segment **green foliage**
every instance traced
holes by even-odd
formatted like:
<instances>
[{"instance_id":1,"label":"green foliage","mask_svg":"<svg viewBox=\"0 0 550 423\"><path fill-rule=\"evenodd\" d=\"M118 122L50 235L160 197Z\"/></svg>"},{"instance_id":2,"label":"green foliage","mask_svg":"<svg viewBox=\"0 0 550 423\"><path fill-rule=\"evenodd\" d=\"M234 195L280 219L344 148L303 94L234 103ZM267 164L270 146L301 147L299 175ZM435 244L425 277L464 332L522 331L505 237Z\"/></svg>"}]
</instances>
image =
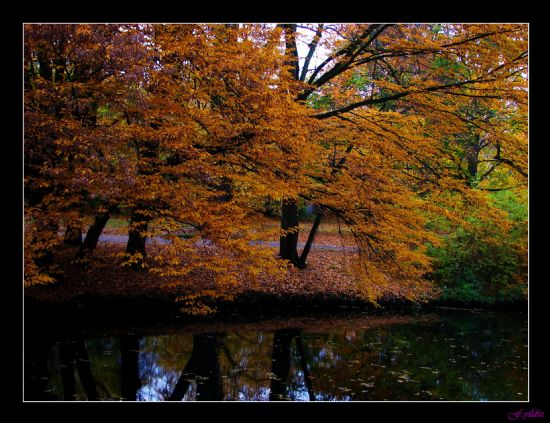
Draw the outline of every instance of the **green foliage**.
<instances>
[{"instance_id":1,"label":"green foliage","mask_svg":"<svg viewBox=\"0 0 550 423\"><path fill-rule=\"evenodd\" d=\"M126 229L128 226L128 219L124 217L120 216L122 217L111 217L107 223L106 226L108 228L115 228Z\"/></svg>"},{"instance_id":2,"label":"green foliage","mask_svg":"<svg viewBox=\"0 0 550 423\"><path fill-rule=\"evenodd\" d=\"M320 94L316 93L312 93L308 98L307 102L310 107L316 110L319 109L331 108L333 101L330 95Z\"/></svg>"},{"instance_id":3,"label":"green foliage","mask_svg":"<svg viewBox=\"0 0 550 423\"><path fill-rule=\"evenodd\" d=\"M513 191L502 191L491 195L495 206L507 212L512 225L509 230L493 225L471 219L473 226L468 229L461 228L446 237L441 247L428 246L428 254L433 258L434 270L431 276L442 289L442 300L446 300L470 303L475 302L491 303L516 301L524 298L526 289L526 265L527 207Z\"/></svg>"},{"instance_id":4,"label":"green foliage","mask_svg":"<svg viewBox=\"0 0 550 423\"><path fill-rule=\"evenodd\" d=\"M528 209L524 198L521 198L520 193L512 190L503 190L490 193L490 197L496 207L507 212L509 219L517 223L520 227L522 223L526 223L528 218ZM527 193L523 193L524 197Z\"/></svg>"},{"instance_id":5,"label":"green foliage","mask_svg":"<svg viewBox=\"0 0 550 423\"><path fill-rule=\"evenodd\" d=\"M429 247L429 254L433 257L435 270L433 274L434 279L443 288L442 299L464 302L484 302L489 303L518 300L523 297L523 287L515 281L520 265L520 259L514 250L510 248L510 240L505 240L501 243L491 243L475 232L469 232L462 230L447 239L441 248Z\"/></svg>"},{"instance_id":6,"label":"green foliage","mask_svg":"<svg viewBox=\"0 0 550 423\"><path fill-rule=\"evenodd\" d=\"M438 34L441 30L442 29L442 25L440 24L433 24L431 28L431 32L434 34Z\"/></svg>"}]
</instances>

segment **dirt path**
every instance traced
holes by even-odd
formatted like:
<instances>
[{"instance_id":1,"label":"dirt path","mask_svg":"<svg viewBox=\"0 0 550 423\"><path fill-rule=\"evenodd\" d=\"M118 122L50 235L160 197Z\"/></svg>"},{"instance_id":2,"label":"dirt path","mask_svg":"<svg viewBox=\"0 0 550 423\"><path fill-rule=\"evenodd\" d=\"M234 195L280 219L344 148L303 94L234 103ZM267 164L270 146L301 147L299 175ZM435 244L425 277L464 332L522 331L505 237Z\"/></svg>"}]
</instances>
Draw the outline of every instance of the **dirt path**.
<instances>
[{"instance_id":1,"label":"dirt path","mask_svg":"<svg viewBox=\"0 0 550 423\"><path fill-rule=\"evenodd\" d=\"M357 247L337 245L317 244L314 242L312 246L312 250L337 251L357 251ZM99 239L99 242L114 244L126 244L129 236L126 235L102 234ZM153 242L160 245L167 245L170 241L160 237L156 237L145 241L149 244ZM260 243L276 248L280 246L278 241L265 241ZM197 240L197 246L209 245L209 240ZM306 243L298 243L298 248L303 248ZM87 234L83 234L84 237Z\"/></svg>"}]
</instances>

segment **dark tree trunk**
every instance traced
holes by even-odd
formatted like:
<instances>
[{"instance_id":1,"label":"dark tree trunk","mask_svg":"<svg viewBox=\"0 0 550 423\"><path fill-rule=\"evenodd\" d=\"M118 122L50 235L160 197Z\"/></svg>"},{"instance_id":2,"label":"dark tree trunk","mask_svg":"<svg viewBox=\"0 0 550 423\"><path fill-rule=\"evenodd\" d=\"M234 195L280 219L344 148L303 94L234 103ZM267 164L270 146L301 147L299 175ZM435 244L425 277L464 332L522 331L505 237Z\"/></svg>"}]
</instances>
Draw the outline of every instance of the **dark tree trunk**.
<instances>
[{"instance_id":1,"label":"dark tree trunk","mask_svg":"<svg viewBox=\"0 0 550 423\"><path fill-rule=\"evenodd\" d=\"M133 254L140 253L145 258L146 251L145 247L146 241L146 237L142 235L142 231L147 229L147 224L140 224L140 229L133 229L129 231L129 236L126 249L126 254Z\"/></svg>"},{"instance_id":2,"label":"dark tree trunk","mask_svg":"<svg viewBox=\"0 0 550 423\"><path fill-rule=\"evenodd\" d=\"M138 200L132 211L129 228L129 236L126 249L127 256L134 256L131 265L132 269L141 270L147 269L144 262L146 254L146 238L145 233L148 228L148 222L152 219L148 212L155 210L160 205L150 201L142 201ZM151 139L145 140L137 147L137 152L140 159L138 166L138 174L142 176L153 175L158 170L159 162L158 156L159 150L159 144L158 140ZM159 125L156 123L149 123L153 129L158 129Z\"/></svg>"},{"instance_id":3,"label":"dark tree trunk","mask_svg":"<svg viewBox=\"0 0 550 423\"><path fill-rule=\"evenodd\" d=\"M65 233L64 242L65 244L75 246L81 246L82 242L82 231L80 227L75 225L71 223L68 223Z\"/></svg>"},{"instance_id":4,"label":"dark tree trunk","mask_svg":"<svg viewBox=\"0 0 550 423\"><path fill-rule=\"evenodd\" d=\"M474 153L467 156L468 162L468 170L469 176L473 179L477 178L478 169L478 165L479 163L478 158L476 153Z\"/></svg>"},{"instance_id":5,"label":"dark tree trunk","mask_svg":"<svg viewBox=\"0 0 550 423\"><path fill-rule=\"evenodd\" d=\"M205 334L203 335L194 335L193 344L197 346L197 353L199 354L200 360L196 362L195 373L197 376L201 376L197 382L197 400L219 401L223 399L223 393L221 381L221 376L218 357L218 344L217 334Z\"/></svg>"},{"instance_id":6,"label":"dark tree trunk","mask_svg":"<svg viewBox=\"0 0 550 423\"><path fill-rule=\"evenodd\" d=\"M299 80L299 66L298 53L296 40L296 36L297 24L282 24L281 26L285 32L285 45L287 57L286 64L292 66L288 69L293 79Z\"/></svg>"},{"instance_id":7,"label":"dark tree trunk","mask_svg":"<svg viewBox=\"0 0 550 423\"><path fill-rule=\"evenodd\" d=\"M281 229L284 230L292 229L293 231L280 237L280 257L290 261L293 265L298 266L299 259L297 249L299 225L298 224L298 209L296 200L289 198L283 198L281 209ZM289 66L288 71L293 79L299 80L299 61L296 40L296 32L297 28L296 24L280 24L279 26L284 30L285 38L285 56L286 54L285 64Z\"/></svg>"},{"instance_id":8,"label":"dark tree trunk","mask_svg":"<svg viewBox=\"0 0 550 423\"><path fill-rule=\"evenodd\" d=\"M479 162L480 144L480 139L479 135L475 135L472 144L468 147L466 151L467 169L469 180L469 185L474 188L477 183Z\"/></svg>"},{"instance_id":9,"label":"dark tree trunk","mask_svg":"<svg viewBox=\"0 0 550 423\"><path fill-rule=\"evenodd\" d=\"M298 265L299 260L297 248L299 231L298 220L298 212L297 201L294 199L286 198L282 200L281 221L281 230L290 230L292 231L280 236L280 258L288 260L296 266Z\"/></svg>"},{"instance_id":10,"label":"dark tree trunk","mask_svg":"<svg viewBox=\"0 0 550 423\"><path fill-rule=\"evenodd\" d=\"M105 212L95 216L94 221L88 230L86 236L77 253L77 257L80 258L84 257L87 253L95 249L100 236L103 230L111 215L110 211Z\"/></svg>"},{"instance_id":11,"label":"dark tree trunk","mask_svg":"<svg viewBox=\"0 0 550 423\"><path fill-rule=\"evenodd\" d=\"M219 344L218 339L218 335L214 333L209 334L193 335L193 347L191 357L181 374L171 395L168 399L170 401L181 401L186 393L190 384L189 379L197 378L197 400L208 401L219 401L223 399L223 393L218 356Z\"/></svg>"},{"instance_id":12,"label":"dark tree trunk","mask_svg":"<svg viewBox=\"0 0 550 423\"><path fill-rule=\"evenodd\" d=\"M50 65L49 60L45 53L41 50L39 50L38 54L39 68L39 72L41 77L49 81L53 80L52 79L52 70Z\"/></svg>"},{"instance_id":13,"label":"dark tree trunk","mask_svg":"<svg viewBox=\"0 0 550 423\"><path fill-rule=\"evenodd\" d=\"M142 386L140 377L139 376L139 337L132 335L124 335L119 338L120 344L121 370L121 393L123 400L130 401L135 401L137 397L137 392Z\"/></svg>"},{"instance_id":14,"label":"dark tree trunk","mask_svg":"<svg viewBox=\"0 0 550 423\"><path fill-rule=\"evenodd\" d=\"M184 397L187 392L189 387L191 383L189 376L193 373L192 368L195 363L192 363L193 356L183 370L177 382L171 395L167 399L167 401L181 401Z\"/></svg>"},{"instance_id":15,"label":"dark tree trunk","mask_svg":"<svg viewBox=\"0 0 550 423\"><path fill-rule=\"evenodd\" d=\"M299 268L306 268L306 261L318 229L323 216L322 211L318 211L320 212L316 214L316 217L303 250L299 258L298 263Z\"/></svg>"},{"instance_id":16,"label":"dark tree trunk","mask_svg":"<svg viewBox=\"0 0 550 423\"><path fill-rule=\"evenodd\" d=\"M146 236L144 235L147 230L148 226L149 217L145 216L139 209L134 209L131 216L129 234L126 250L126 254L133 256L139 254L132 263L132 268L139 269L143 269L144 259L146 255Z\"/></svg>"}]
</instances>

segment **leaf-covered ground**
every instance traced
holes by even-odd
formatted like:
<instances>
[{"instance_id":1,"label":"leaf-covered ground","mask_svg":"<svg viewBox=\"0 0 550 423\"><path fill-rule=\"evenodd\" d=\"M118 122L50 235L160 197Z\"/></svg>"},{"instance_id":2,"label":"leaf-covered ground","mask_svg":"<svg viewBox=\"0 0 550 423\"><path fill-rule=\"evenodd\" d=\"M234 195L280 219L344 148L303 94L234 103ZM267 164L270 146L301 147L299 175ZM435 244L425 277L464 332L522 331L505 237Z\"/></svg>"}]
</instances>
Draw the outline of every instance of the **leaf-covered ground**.
<instances>
[{"instance_id":1,"label":"leaf-covered ground","mask_svg":"<svg viewBox=\"0 0 550 423\"><path fill-rule=\"evenodd\" d=\"M102 297L111 299L124 298L175 298L182 295L199 295L206 290L217 290L212 275L207 271L198 270L193 272L191 280L183 286L174 286L177 279L158 276L155 272L137 271L120 266L120 254L124 252L125 244L113 244L99 243L87 268L72 262L76 247L65 247L56 253L56 260L61 271L57 283L38 286L32 286L25 289L26 296L49 303L64 303L79 297ZM356 253L347 249L336 251L313 249L308 258L308 266L301 270L289 267L287 275L283 280L261 277L253 283L243 278L237 287L232 287L228 294L261 294L283 299L287 296L299 296L315 298L340 298L344 300L366 300L370 297L386 300L399 300L410 296L406 288L395 282L388 281L384 286L369 284L359 280L354 274L352 264ZM347 228L339 226L337 222L326 222L321 228L315 239L315 244L348 247L354 245L352 236ZM105 234L123 235L126 229L122 224L106 228ZM311 223L301 224L300 242L305 242ZM162 246L149 246L149 252L154 254L154 249ZM277 249L273 247L273 253L277 255ZM277 225L274 220L270 225Z\"/></svg>"}]
</instances>

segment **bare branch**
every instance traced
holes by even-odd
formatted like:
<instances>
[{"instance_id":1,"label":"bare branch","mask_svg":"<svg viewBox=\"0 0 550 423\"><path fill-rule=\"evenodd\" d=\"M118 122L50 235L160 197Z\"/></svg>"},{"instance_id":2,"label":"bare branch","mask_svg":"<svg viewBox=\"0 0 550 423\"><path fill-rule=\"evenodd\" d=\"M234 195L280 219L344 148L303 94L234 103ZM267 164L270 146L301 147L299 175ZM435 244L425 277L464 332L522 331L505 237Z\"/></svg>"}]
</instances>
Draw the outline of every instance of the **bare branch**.
<instances>
[{"instance_id":1,"label":"bare branch","mask_svg":"<svg viewBox=\"0 0 550 423\"><path fill-rule=\"evenodd\" d=\"M305 81L305 79L311 59L322 36L323 30L323 24L319 24L316 32L313 39L309 45L309 50L304 62L303 68L300 77L300 81Z\"/></svg>"}]
</instances>

